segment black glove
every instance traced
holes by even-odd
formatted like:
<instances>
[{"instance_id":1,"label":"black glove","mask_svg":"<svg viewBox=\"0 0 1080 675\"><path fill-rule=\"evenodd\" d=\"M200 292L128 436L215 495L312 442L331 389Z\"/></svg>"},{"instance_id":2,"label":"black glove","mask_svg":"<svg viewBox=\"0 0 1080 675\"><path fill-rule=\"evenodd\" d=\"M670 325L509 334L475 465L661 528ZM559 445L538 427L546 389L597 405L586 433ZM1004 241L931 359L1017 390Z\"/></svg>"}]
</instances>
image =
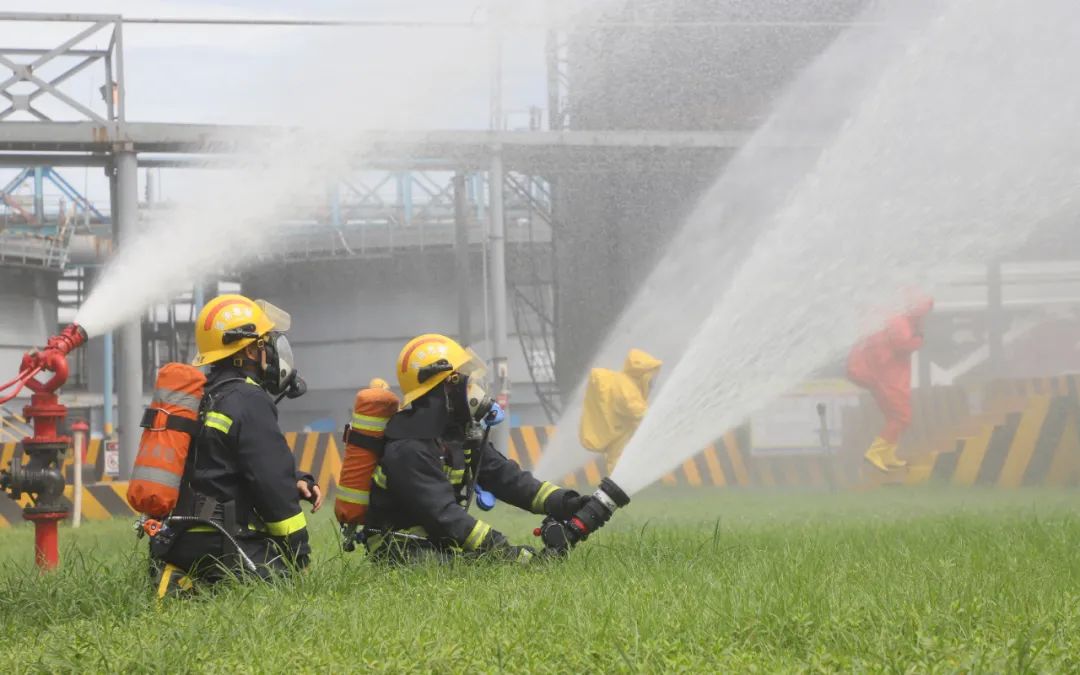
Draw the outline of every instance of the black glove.
<instances>
[{"instance_id":1,"label":"black glove","mask_svg":"<svg viewBox=\"0 0 1080 675\"><path fill-rule=\"evenodd\" d=\"M504 535L493 529L486 539L481 551L498 559L525 564L529 563L537 553L533 547L511 545Z\"/></svg>"},{"instance_id":2,"label":"black glove","mask_svg":"<svg viewBox=\"0 0 1080 675\"><path fill-rule=\"evenodd\" d=\"M560 520L567 520L579 511L588 501L589 497L580 495L577 491L566 489L558 489L547 498L544 504L544 509L546 513Z\"/></svg>"}]
</instances>

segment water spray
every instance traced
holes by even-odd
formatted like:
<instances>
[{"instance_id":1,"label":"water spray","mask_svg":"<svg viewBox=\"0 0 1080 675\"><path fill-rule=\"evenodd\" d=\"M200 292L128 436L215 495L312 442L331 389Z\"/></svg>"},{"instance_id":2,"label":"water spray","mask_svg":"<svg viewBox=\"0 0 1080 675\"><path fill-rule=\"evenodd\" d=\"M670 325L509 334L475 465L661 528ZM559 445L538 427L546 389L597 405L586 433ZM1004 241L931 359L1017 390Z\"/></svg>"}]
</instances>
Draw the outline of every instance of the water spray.
<instances>
[{"instance_id":1,"label":"water spray","mask_svg":"<svg viewBox=\"0 0 1080 675\"><path fill-rule=\"evenodd\" d=\"M620 487L609 478L605 478L600 481L600 486L581 509L567 520L560 520L552 516L546 517L540 526L534 530L534 535L540 537L545 547L545 551L559 555L564 555L580 542L585 541L589 535L607 523L617 509L628 505L631 499Z\"/></svg>"},{"instance_id":2,"label":"water spray","mask_svg":"<svg viewBox=\"0 0 1080 675\"><path fill-rule=\"evenodd\" d=\"M66 417L67 407L59 403L57 391L67 380L69 372L67 355L87 341L87 333L80 325L71 324L49 339L44 348L31 350L24 355L18 377L0 386L0 392L11 389L10 393L0 396L0 404L10 401L25 387L33 391L30 404L24 407L24 417L33 424L33 436L24 438L21 446L30 459L24 466L18 453L9 467L0 472L0 491L6 492L16 501L26 493L32 502L23 508L23 518L35 524L35 561L44 570L55 568L59 561L57 536L58 522L67 516L69 508L62 500L65 482L62 470L62 456L70 444L71 438L57 434ZM36 376L43 372L53 373L52 377L42 383Z\"/></svg>"}]
</instances>

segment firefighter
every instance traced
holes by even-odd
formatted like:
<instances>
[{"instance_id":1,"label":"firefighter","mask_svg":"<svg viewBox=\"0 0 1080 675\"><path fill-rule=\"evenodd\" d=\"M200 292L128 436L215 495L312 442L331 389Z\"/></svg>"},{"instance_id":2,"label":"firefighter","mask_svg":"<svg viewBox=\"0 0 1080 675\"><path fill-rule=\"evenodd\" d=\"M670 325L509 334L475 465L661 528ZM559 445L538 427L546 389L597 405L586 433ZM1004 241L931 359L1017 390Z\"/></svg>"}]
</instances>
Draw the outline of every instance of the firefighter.
<instances>
[{"instance_id":1,"label":"firefighter","mask_svg":"<svg viewBox=\"0 0 1080 675\"><path fill-rule=\"evenodd\" d=\"M871 335L857 344L850 353L847 366L848 379L869 391L885 418L884 427L864 455L865 460L879 470L886 472L906 467L906 462L897 457L896 452L899 440L911 421L911 357L923 344L922 324L925 316L933 309L933 300L922 298L913 303L907 312L890 319L883 330Z\"/></svg>"},{"instance_id":2,"label":"firefighter","mask_svg":"<svg viewBox=\"0 0 1080 675\"><path fill-rule=\"evenodd\" d=\"M648 410L648 397L654 380L663 362L640 349L630 349L621 372L597 367L591 371L584 401L579 436L582 445L587 449L604 455L608 475L612 472L622 453Z\"/></svg>"},{"instance_id":3,"label":"firefighter","mask_svg":"<svg viewBox=\"0 0 1080 675\"><path fill-rule=\"evenodd\" d=\"M443 560L484 555L519 562L530 562L535 552L527 546L512 546L505 536L468 512L477 481L502 501L531 512L569 518L588 500L577 493L539 480L500 453L486 440L485 420L494 421L497 411L482 387L483 364L471 353L446 336L427 333L408 342L399 355L397 372L403 408L389 419L385 431L386 445L374 473L363 538L370 556L379 561L410 562L428 559Z\"/></svg>"},{"instance_id":4,"label":"firefighter","mask_svg":"<svg viewBox=\"0 0 1080 675\"><path fill-rule=\"evenodd\" d=\"M264 580L306 566L310 551L305 517L299 500L310 501L314 513L321 505L324 495L312 476L297 471L293 455L279 427L274 396L296 397L305 389L295 370L291 349L284 335L290 324L289 315L270 304L237 295L222 295L205 304L195 324L195 339L198 351L192 365L210 367L201 408L202 427L191 444L174 515L200 518L213 524L184 526L153 555L167 562L158 586L160 596L174 587L187 588L193 580L211 583L246 569Z\"/></svg>"}]
</instances>

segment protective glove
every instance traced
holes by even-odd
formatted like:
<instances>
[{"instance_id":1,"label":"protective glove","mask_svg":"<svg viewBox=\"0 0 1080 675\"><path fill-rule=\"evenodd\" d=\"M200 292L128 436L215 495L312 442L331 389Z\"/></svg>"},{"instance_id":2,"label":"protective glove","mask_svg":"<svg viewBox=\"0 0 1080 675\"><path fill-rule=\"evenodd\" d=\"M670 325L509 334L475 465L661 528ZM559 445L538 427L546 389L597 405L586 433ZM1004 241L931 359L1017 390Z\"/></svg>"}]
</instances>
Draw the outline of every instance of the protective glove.
<instances>
[{"instance_id":1,"label":"protective glove","mask_svg":"<svg viewBox=\"0 0 1080 675\"><path fill-rule=\"evenodd\" d=\"M589 497L580 495L579 493L573 490L565 489L560 488L554 492L545 500L544 507L544 512L560 520L566 520L570 518L580 510L588 501Z\"/></svg>"},{"instance_id":2,"label":"protective glove","mask_svg":"<svg viewBox=\"0 0 1080 675\"><path fill-rule=\"evenodd\" d=\"M532 547L511 545L504 535L497 531L492 530L487 540L487 545L483 547L485 553L498 559L521 564L528 564L536 555L536 550Z\"/></svg>"},{"instance_id":3,"label":"protective glove","mask_svg":"<svg viewBox=\"0 0 1080 675\"><path fill-rule=\"evenodd\" d=\"M492 402L492 407L488 414L483 418L482 423L485 428L490 428L499 424L505 420L505 412L497 402Z\"/></svg>"}]
</instances>

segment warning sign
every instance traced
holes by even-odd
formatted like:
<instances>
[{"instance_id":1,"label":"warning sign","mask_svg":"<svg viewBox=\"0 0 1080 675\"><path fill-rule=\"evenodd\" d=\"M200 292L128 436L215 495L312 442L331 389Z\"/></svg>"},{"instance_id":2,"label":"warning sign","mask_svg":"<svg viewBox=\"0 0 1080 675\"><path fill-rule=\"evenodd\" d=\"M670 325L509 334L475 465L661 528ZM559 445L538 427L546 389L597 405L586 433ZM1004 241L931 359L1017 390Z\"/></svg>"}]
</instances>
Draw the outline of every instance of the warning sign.
<instances>
[{"instance_id":1,"label":"warning sign","mask_svg":"<svg viewBox=\"0 0 1080 675\"><path fill-rule=\"evenodd\" d=\"M842 438L842 416L844 408L858 405L857 392L845 382L822 381L809 383L797 390L781 397L751 417L750 424L753 454L821 454L834 452L839 446Z\"/></svg>"},{"instance_id":2,"label":"warning sign","mask_svg":"<svg viewBox=\"0 0 1080 675\"><path fill-rule=\"evenodd\" d=\"M110 440L105 443L104 458L104 472L108 475L115 478L119 475L119 457L118 442L114 440Z\"/></svg>"}]
</instances>

